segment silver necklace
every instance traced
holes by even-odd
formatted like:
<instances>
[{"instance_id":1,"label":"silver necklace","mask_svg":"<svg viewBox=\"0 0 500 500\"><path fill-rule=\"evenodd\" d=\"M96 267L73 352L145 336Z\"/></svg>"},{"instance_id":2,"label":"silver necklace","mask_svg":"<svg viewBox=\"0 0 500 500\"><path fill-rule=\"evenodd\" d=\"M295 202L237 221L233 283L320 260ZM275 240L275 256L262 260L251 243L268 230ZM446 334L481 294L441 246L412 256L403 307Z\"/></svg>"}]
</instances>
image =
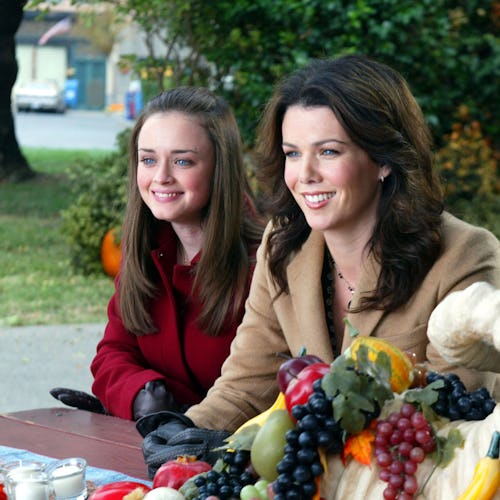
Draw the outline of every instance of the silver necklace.
<instances>
[{"instance_id":1,"label":"silver necklace","mask_svg":"<svg viewBox=\"0 0 500 500\"><path fill-rule=\"evenodd\" d=\"M343 280L347 287L352 296L355 292L355 288L348 282L340 271L336 266L335 261L333 261L333 264L335 268L337 276L342 280Z\"/></svg>"},{"instance_id":2,"label":"silver necklace","mask_svg":"<svg viewBox=\"0 0 500 500\"><path fill-rule=\"evenodd\" d=\"M335 262L330 252L328 252L328 255L330 263L332 269L335 269L335 272L339 278L340 279L344 282L347 288L351 295L351 301L350 299L347 305L347 309L350 309L352 300L352 296L353 296L355 292L355 288L350 284L337 267Z\"/></svg>"}]
</instances>

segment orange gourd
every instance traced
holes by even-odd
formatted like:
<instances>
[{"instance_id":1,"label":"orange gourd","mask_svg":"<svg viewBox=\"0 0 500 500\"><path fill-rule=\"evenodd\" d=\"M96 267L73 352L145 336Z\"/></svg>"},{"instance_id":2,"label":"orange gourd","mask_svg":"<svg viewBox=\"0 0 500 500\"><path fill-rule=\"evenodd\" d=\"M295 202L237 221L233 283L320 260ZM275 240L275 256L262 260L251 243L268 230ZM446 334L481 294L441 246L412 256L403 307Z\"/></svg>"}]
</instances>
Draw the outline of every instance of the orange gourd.
<instances>
[{"instance_id":1,"label":"orange gourd","mask_svg":"<svg viewBox=\"0 0 500 500\"><path fill-rule=\"evenodd\" d=\"M111 277L115 277L119 271L121 259L121 242L117 240L114 227L108 231L106 233L102 241L101 248L101 260L105 273Z\"/></svg>"},{"instance_id":2,"label":"orange gourd","mask_svg":"<svg viewBox=\"0 0 500 500\"><path fill-rule=\"evenodd\" d=\"M397 347L385 340L373 337L356 337L349 348L351 357L355 360L358 348L362 345L368 347L368 359L374 361L379 351L385 352L389 357L391 361L391 367L392 371L390 383L394 392L401 393L410 387L413 377L413 365L409 357Z\"/></svg>"}]
</instances>

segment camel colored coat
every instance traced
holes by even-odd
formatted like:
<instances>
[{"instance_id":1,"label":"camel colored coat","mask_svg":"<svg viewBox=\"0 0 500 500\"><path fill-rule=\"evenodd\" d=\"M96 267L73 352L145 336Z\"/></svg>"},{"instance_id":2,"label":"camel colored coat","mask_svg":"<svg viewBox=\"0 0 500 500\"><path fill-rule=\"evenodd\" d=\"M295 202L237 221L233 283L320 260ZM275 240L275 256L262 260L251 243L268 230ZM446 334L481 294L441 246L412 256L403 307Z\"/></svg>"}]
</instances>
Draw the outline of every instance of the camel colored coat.
<instances>
[{"instance_id":1,"label":"camel colored coat","mask_svg":"<svg viewBox=\"0 0 500 500\"><path fill-rule=\"evenodd\" d=\"M221 375L201 403L190 408L186 414L200 427L233 431L242 423L270 406L277 395L276 373L283 360L276 353L296 356L304 345L308 354L315 354L329 363L334 359L326 323L321 281L325 242L321 233L312 231L308 239L290 262L287 272L290 293L282 295L274 301L276 290L269 272L266 259L266 247L268 227L257 256L257 263L243 321L231 346L231 354L224 364ZM430 270L419 288L405 306L392 313L376 310L369 310L357 314L349 313L346 318L364 335L384 338L404 350L414 352L418 362L426 362L433 370L457 372L469 387L484 385L493 391L494 375L460 370L447 364L429 343L426 332L429 317L436 305L450 292L463 289L477 281L488 281L500 289L500 243L496 237L484 229L472 226L446 213L443 216L443 251ZM352 303L353 307L357 305L362 294L374 289L380 267L372 257L367 262L356 288ZM343 334L342 353L351 343L347 327Z\"/></svg>"}]
</instances>

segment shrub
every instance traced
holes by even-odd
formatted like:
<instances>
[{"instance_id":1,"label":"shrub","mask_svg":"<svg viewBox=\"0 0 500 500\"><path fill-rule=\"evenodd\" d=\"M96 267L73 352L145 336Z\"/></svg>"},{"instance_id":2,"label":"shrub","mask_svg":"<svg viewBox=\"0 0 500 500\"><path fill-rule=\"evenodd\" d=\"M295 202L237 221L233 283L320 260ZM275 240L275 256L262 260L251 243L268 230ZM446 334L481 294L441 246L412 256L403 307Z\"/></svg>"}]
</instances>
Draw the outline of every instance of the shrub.
<instances>
[{"instance_id":1,"label":"shrub","mask_svg":"<svg viewBox=\"0 0 500 500\"><path fill-rule=\"evenodd\" d=\"M103 273L100 254L102 240L107 231L111 228L116 228L119 234L121 228L126 204L127 186L127 147L130 130L125 130L118 135L118 151L100 159L79 161L72 166L69 173L73 192L76 198L75 202L62 212L63 222L63 231L70 247L71 265L75 272L85 275Z\"/></svg>"},{"instance_id":2,"label":"shrub","mask_svg":"<svg viewBox=\"0 0 500 500\"><path fill-rule=\"evenodd\" d=\"M436 153L436 166L442 181L444 189L446 208L459 217L471 223L487 228L500 238L500 187L498 157L491 140L483 134L481 124L477 121L471 119L467 106L461 105L457 113L451 132L443 137L444 146Z\"/></svg>"},{"instance_id":3,"label":"shrub","mask_svg":"<svg viewBox=\"0 0 500 500\"><path fill-rule=\"evenodd\" d=\"M438 152L436 156L437 167L440 173L444 187L447 201L452 203L462 198L468 200L478 196L500 193L500 185L498 179L498 163L493 149L488 139L483 136L480 122L470 120L466 106L462 106L459 111L459 120L453 124L451 133L444 136L444 145Z\"/></svg>"},{"instance_id":4,"label":"shrub","mask_svg":"<svg viewBox=\"0 0 500 500\"><path fill-rule=\"evenodd\" d=\"M498 214L500 214L500 195L487 195L469 200L459 199L446 207L449 211L459 218L477 226L483 227L491 231L496 237L500 239L500 218Z\"/></svg>"}]
</instances>

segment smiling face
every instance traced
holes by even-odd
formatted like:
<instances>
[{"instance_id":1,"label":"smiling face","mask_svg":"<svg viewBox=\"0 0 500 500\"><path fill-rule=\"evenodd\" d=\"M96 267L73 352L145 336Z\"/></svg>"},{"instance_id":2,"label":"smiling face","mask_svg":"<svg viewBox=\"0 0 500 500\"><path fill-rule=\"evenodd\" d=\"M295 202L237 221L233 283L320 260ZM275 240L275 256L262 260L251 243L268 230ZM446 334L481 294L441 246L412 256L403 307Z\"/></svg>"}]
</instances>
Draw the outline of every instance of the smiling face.
<instances>
[{"instance_id":1,"label":"smiling face","mask_svg":"<svg viewBox=\"0 0 500 500\"><path fill-rule=\"evenodd\" d=\"M214 149L206 131L195 117L179 112L170 111L152 115L144 123L138 137L138 153L137 184L142 198L153 214L158 219L171 222L173 226L178 225L200 227L204 209L210 200L212 179L214 171Z\"/></svg>"},{"instance_id":2,"label":"smiling face","mask_svg":"<svg viewBox=\"0 0 500 500\"><path fill-rule=\"evenodd\" d=\"M362 148L353 143L330 108L326 106L308 107L295 105L288 108L284 116L282 126L283 150L286 157L284 174L285 182L303 212L310 227L321 232L336 231L361 232L370 237L375 225L377 208L381 190L380 177L390 175L390 167L377 165Z\"/></svg>"}]
</instances>

